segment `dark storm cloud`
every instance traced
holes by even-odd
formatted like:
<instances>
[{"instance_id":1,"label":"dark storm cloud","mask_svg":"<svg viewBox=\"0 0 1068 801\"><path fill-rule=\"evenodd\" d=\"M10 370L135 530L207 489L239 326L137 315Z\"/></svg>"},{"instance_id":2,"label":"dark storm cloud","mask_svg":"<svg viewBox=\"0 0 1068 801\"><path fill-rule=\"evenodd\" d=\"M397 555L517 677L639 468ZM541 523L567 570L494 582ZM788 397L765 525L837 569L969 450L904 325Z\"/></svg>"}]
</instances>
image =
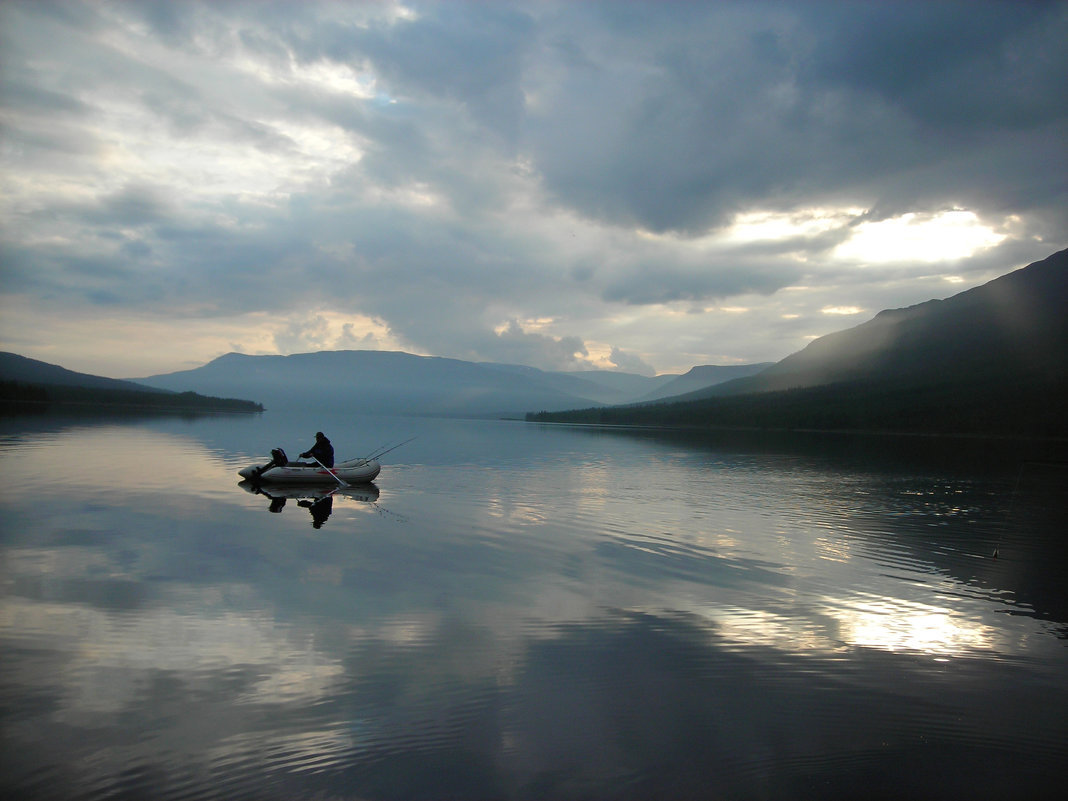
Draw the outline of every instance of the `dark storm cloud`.
<instances>
[{"instance_id":1,"label":"dark storm cloud","mask_svg":"<svg viewBox=\"0 0 1068 801\"><path fill-rule=\"evenodd\" d=\"M101 198L93 207L84 211L83 218L85 222L99 225L138 226L169 221L177 209L168 199L165 192L152 186L134 184L126 186L110 195Z\"/></svg>"},{"instance_id":2,"label":"dark storm cloud","mask_svg":"<svg viewBox=\"0 0 1068 801\"><path fill-rule=\"evenodd\" d=\"M796 281L802 274L797 267L791 268L788 263L736 263L729 268L713 263L703 269L699 266L683 269L655 264L637 264L625 271L617 271L603 293L605 300L638 305L670 303L676 301L701 301L751 293L770 294Z\"/></svg>"},{"instance_id":3,"label":"dark storm cloud","mask_svg":"<svg viewBox=\"0 0 1068 801\"><path fill-rule=\"evenodd\" d=\"M882 97L908 110L918 120L926 122L931 133L941 130L972 135L987 129L1026 128L1063 118L1064 112L1049 100L1065 89L1056 77L1068 63L1062 43L1064 7L1056 3L997 3L968 1L918 4L905 13L898 3L856 3L849 13L813 16L813 27L821 40L804 72L821 84L846 86Z\"/></svg>"},{"instance_id":4,"label":"dark storm cloud","mask_svg":"<svg viewBox=\"0 0 1068 801\"><path fill-rule=\"evenodd\" d=\"M10 72L6 71L0 77L0 95L6 108L30 115L47 115L51 118L70 116L83 116L90 110L87 104L69 95L18 82ZM24 80L28 77L24 74L18 77Z\"/></svg>"},{"instance_id":5,"label":"dark storm cloud","mask_svg":"<svg viewBox=\"0 0 1068 801\"><path fill-rule=\"evenodd\" d=\"M172 0L138 0L129 11L141 18L155 36L173 46L188 46L196 35L190 12L191 4L177 3Z\"/></svg>"},{"instance_id":6,"label":"dark storm cloud","mask_svg":"<svg viewBox=\"0 0 1068 801\"><path fill-rule=\"evenodd\" d=\"M781 58L769 60L748 45L763 32L760 22L728 5L670 4L661 17L652 5L639 9L632 4L594 6L592 25L605 24L614 36L583 38L587 31L559 31L569 44L562 59L587 66L569 70L551 61L542 69L545 112L536 102L530 114L530 146L547 184L558 199L600 219L662 231L702 232L721 223L749 197L778 191L790 182L790 173L781 167L792 158L792 137L781 137L781 117L792 113L796 101L790 96L788 66Z\"/></svg>"},{"instance_id":7,"label":"dark storm cloud","mask_svg":"<svg viewBox=\"0 0 1068 801\"><path fill-rule=\"evenodd\" d=\"M559 70L549 90L556 93L548 114L532 113L532 145L549 186L559 199L595 216L664 231L702 232L727 220L732 212L755 203L785 209L837 196L893 214L916 202L928 207L991 201L988 183L970 180L971 157L984 155L985 171L1011 184L1014 178L1039 191L1050 162L1035 158L1034 145L1062 168L1066 121L1064 48L1054 44L1068 35L1065 4L949 3L919 4L869 3L764 4L685 4L685 27L669 25L676 7L607 4L594 7L617 36L609 46L572 37L569 51L579 50L587 69ZM892 198L882 197L880 186L901 179ZM1031 201L1038 205L1049 199L1050 187Z\"/></svg>"},{"instance_id":8,"label":"dark storm cloud","mask_svg":"<svg viewBox=\"0 0 1068 801\"><path fill-rule=\"evenodd\" d=\"M42 299L57 311L86 304L98 306L125 306L151 300L159 296L160 288L157 284L145 284L138 281L136 273L129 264L111 257L101 258L94 254L84 254L47 246L31 249L16 246L6 247L2 252L5 269L5 289Z\"/></svg>"},{"instance_id":9,"label":"dark storm cloud","mask_svg":"<svg viewBox=\"0 0 1068 801\"><path fill-rule=\"evenodd\" d=\"M348 45L372 62L387 83L400 89L416 89L431 96L445 97L465 105L475 120L512 143L518 135L524 103L521 87L523 60L536 32L530 16L502 4L480 3L462 7L438 6L432 14L387 28L377 26L353 36Z\"/></svg>"}]
</instances>

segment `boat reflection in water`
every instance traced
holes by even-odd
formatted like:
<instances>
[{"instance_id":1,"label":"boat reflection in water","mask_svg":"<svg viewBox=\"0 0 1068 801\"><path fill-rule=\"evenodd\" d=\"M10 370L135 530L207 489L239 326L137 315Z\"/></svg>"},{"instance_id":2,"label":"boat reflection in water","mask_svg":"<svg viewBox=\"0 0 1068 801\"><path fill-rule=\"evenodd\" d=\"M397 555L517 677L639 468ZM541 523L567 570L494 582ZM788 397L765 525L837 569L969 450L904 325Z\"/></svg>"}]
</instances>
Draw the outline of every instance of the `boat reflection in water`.
<instances>
[{"instance_id":1,"label":"boat reflection in water","mask_svg":"<svg viewBox=\"0 0 1068 801\"><path fill-rule=\"evenodd\" d=\"M263 496L269 500L268 511L272 513L281 513L289 500L295 501L297 506L308 510L312 518L312 526L317 529L322 527L332 513L334 498L346 499L359 503L376 504L380 494L378 487L372 484L349 487L335 486L331 487L320 484L298 485L272 485L268 488L255 482L246 480L238 483L240 487L250 494Z\"/></svg>"}]
</instances>

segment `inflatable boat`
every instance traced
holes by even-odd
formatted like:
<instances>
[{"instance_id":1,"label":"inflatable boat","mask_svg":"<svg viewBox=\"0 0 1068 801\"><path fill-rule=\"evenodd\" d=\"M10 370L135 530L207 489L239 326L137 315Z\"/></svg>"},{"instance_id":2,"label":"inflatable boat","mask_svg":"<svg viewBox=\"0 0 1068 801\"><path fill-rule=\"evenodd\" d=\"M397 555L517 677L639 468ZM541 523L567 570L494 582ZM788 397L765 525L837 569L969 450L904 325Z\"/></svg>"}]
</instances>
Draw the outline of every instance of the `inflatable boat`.
<instances>
[{"instance_id":1,"label":"inflatable boat","mask_svg":"<svg viewBox=\"0 0 1068 801\"><path fill-rule=\"evenodd\" d=\"M318 484L325 483L338 485L357 484L365 484L374 480L380 472L381 465L375 458L359 458L341 462L328 469L319 463L290 462L281 448L271 450L272 460L263 465L253 465L237 471L242 478L255 483L301 484Z\"/></svg>"}]
</instances>

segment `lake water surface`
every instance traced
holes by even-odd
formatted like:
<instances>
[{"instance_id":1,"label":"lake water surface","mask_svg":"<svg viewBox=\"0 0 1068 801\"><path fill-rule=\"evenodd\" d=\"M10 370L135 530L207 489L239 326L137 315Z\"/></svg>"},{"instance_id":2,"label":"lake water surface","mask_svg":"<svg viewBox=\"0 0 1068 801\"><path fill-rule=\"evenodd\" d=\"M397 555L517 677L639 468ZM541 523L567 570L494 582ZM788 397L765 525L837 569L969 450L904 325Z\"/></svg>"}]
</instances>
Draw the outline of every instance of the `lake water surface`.
<instances>
[{"instance_id":1,"label":"lake water surface","mask_svg":"<svg viewBox=\"0 0 1068 801\"><path fill-rule=\"evenodd\" d=\"M244 417L115 419L44 416L0 419L0 795L6 798L309 799L518 799L1061 798L1068 755L1068 611L1064 452L1055 446L903 438L629 432L484 421L267 414ZM416 436L386 457L375 485L350 490L257 494L239 485L236 471L282 445L294 458L322 428L344 459Z\"/></svg>"}]
</instances>

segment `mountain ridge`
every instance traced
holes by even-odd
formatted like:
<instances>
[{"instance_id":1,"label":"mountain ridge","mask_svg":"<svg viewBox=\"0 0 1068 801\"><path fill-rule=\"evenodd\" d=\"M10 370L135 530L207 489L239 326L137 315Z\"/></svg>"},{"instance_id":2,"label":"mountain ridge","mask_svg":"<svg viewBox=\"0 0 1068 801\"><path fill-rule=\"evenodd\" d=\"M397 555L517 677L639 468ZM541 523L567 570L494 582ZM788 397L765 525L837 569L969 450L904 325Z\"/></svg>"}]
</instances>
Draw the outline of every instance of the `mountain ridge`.
<instances>
[{"instance_id":1,"label":"mountain ridge","mask_svg":"<svg viewBox=\"0 0 1068 801\"><path fill-rule=\"evenodd\" d=\"M400 351L342 350L263 356L229 353L195 369L135 379L140 383L167 389L190 387L199 392L229 392L236 388L262 399L271 409L307 405L311 399L327 406L345 405L373 412L486 416L522 416L531 408L564 409L583 404L630 400L623 384L637 385L639 395L673 377L651 378L628 374L622 381L595 378L591 372L577 373L549 372L528 366L466 361L447 357L421 356Z\"/></svg>"},{"instance_id":2,"label":"mountain ridge","mask_svg":"<svg viewBox=\"0 0 1068 801\"><path fill-rule=\"evenodd\" d=\"M1062 375L1068 370L1068 254L1068 249L947 298L930 300L902 308L883 310L863 324L823 336L752 377L741 378L677 398L681 400L802 388L853 381L898 379L915 380L922 376L929 380L999 374L1040 377Z\"/></svg>"},{"instance_id":3,"label":"mountain ridge","mask_svg":"<svg viewBox=\"0 0 1068 801\"><path fill-rule=\"evenodd\" d=\"M262 406L254 402L237 398L207 396L188 391L179 392L142 385L134 382L72 371L60 366L8 352L0 352L0 402L7 408L39 408L53 404L77 405L96 407L122 407L165 412L249 412L262 411Z\"/></svg>"},{"instance_id":4,"label":"mountain ridge","mask_svg":"<svg viewBox=\"0 0 1068 801\"><path fill-rule=\"evenodd\" d=\"M527 420L625 425L663 425L870 430L1068 437L1068 250L1064 250L951 297L884 311L861 325L824 336L761 372L653 404L528 415Z\"/></svg>"},{"instance_id":5,"label":"mountain ridge","mask_svg":"<svg viewBox=\"0 0 1068 801\"><path fill-rule=\"evenodd\" d=\"M168 391L123 379L116 379L73 371L58 365L27 357L11 352L0 352L0 378L28 383L56 386L83 387L113 390L138 391L159 393Z\"/></svg>"},{"instance_id":6,"label":"mountain ridge","mask_svg":"<svg viewBox=\"0 0 1068 801\"><path fill-rule=\"evenodd\" d=\"M686 373L673 379L659 388L639 399L638 402L646 402L684 395L690 392L699 391L726 383L730 381L758 374L772 366L775 362L764 362L741 365L702 365L696 366Z\"/></svg>"},{"instance_id":7,"label":"mountain ridge","mask_svg":"<svg viewBox=\"0 0 1068 801\"><path fill-rule=\"evenodd\" d=\"M367 411L408 414L442 414L456 416L522 416L532 407L563 409L591 403L603 404L633 401L681 377L673 374L652 377L635 374L604 371L552 372L521 365L466 361L447 357L421 356L400 351L319 351L288 355L251 355L230 351L198 367L144 378L116 379L82 373L15 354L0 359L0 380L117 392L149 392L162 395L193 392L223 400L248 395L278 408L317 403L326 406L348 405ZM711 375L721 368L709 367L709 384L729 374ZM686 375L699 375L706 367L700 366Z\"/></svg>"}]
</instances>

